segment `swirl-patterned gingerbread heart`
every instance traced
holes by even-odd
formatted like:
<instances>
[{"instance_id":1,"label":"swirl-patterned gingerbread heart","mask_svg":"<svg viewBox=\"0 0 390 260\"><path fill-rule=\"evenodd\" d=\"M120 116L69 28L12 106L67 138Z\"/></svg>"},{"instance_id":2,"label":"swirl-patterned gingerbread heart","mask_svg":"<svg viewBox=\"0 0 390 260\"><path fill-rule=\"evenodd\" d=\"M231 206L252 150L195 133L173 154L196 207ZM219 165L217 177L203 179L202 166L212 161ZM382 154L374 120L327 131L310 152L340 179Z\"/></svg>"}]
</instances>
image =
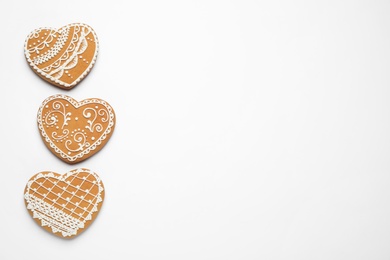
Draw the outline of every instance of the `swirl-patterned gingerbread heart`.
<instances>
[{"instance_id":1,"label":"swirl-patterned gingerbread heart","mask_svg":"<svg viewBox=\"0 0 390 260\"><path fill-rule=\"evenodd\" d=\"M115 126L115 113L111 106L105 101L96 98L86 99L79 102L68 96L60 94L51 96L44 100L38 112L37 120L41 136L45 144L57 157L66 162L72 164L79 162L88 158L103 148L111 136Z\"/></svg>"},{"instance_id":2,"label":"swirl-patterned gingerbread heart","mask_svg":"<svg viewBox=\"0 0 390 260\"><path fill-rule=\"evenodd\" d=\"M98 52L98 42L96 34L90 26L83 24L70 24L58 29L46 28L42 28L35 30L29 34L25 42L24 50L26 58L32 70L43 79L54 85L64 89L70 89L77 85L90 71L95 63Z\"/></svg>"},{"instance_id":3,"label":"swirl-patterned gingerbread heart","mask_svg":"<svg viewBox=\"0 0 390 260\"><path fill-rule=\"evenodd\" d=\"M35 175L28 181L24 192L25 204L30 214L36 222L48 231L53 233L58 236L66 238L74 237L86 229L93 221L96 217L103 203L104 197L104 186L98 175L88 169L80 168L69 172L63 175L52 172L42 172Z\"/></svg>"}]
</instances>

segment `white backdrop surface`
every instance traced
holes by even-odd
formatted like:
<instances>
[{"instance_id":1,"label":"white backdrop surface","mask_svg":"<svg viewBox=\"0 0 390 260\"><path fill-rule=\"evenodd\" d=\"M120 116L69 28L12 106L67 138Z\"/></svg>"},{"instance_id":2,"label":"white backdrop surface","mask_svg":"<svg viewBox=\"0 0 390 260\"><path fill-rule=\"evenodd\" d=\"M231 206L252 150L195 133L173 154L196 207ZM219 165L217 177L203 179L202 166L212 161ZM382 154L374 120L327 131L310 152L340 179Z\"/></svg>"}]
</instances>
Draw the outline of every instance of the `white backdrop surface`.
<instances>
[{"instance_id":1,"label":"white backdrop surface","mask_svg":"<svg viewBox=\"0 0 390 260\"><path fill-rule=\"evenodd\" d=\"M300 259L390 259L390 1L214 1L51 1L2 1L0 5L1 38L0 42L1 126L1 167L0 260L25 259L129 259L138 260L161 259L173 260ZM63 173L79 167L87 167L98 173L105 184L106 198L98 218L84 233L72 240L59 239L45 231L34 222L24 206L23 191L28 179L37 172L47 170ZM76 165L69 165L56 158L43 144L36 125L37 110L44 99L56 93L67 94L78 100L95 97L108 101L116 111L117 123L114 134L106 146L93 157ZM75 22L87 23L94 28L99 38L100 50L96 64L90 75L74 89L65 91L44 83L28 66L23 53L24 38L34 29L40 27L58 27Z\"/></svg>"}]
</instances>

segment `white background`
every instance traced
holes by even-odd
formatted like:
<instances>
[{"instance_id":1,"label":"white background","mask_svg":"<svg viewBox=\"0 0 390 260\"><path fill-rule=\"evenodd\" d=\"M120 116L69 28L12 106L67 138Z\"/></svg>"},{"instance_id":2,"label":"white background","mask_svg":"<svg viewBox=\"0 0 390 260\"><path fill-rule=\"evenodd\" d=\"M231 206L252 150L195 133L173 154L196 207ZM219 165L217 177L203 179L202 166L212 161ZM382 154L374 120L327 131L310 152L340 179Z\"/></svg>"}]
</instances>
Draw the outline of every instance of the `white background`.
<instances>
[{"instance_id":1,"label":"white background","mask_svg":"<svg viewBox=\"0 0 390 260\"><path fill-rule=\"evenodd\" d=\"M14 1L1 2L0 78L1 90L1 165L0 260L25 259L128 259L137 260L246 259L390 259L390 251L390 1L384 1L126 1ZM48 170L63 173L78 167L88 167L100 175L106 187L106 199L97 220L83 233L71 241L52 236L33 221L24 206L23 191L29 178L38 172ZM116 111L117 121L115 132L106 146L93 157L76 165L69 165L59 160L43 144L36 125L37 110L44 99L56 93L67 94L78 100L95 97L108 101ZM95 66L87 78L71 91L65 91L44 82L29 68L23 53L24 40L33 29L41 27L59 27L74 22L88 23L96 30L100 44L100 52Z\"/></svg>"}]
</instances>

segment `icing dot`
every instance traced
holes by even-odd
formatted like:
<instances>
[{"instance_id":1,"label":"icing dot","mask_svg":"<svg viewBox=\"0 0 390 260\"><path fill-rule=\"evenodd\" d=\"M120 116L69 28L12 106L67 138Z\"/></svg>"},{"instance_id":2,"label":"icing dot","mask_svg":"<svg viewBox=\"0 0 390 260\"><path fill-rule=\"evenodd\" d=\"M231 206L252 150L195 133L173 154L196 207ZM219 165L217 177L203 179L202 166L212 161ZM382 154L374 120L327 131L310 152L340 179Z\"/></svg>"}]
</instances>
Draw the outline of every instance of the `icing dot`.
<instances>
[{"instance_id":1,"label":"icing dot","mask_svg":"<svg viewBox=\"0 0 390 260\"><path fill-rule=\"evenodd\" d=\"M96 110L98 107L99 106L95 106Z\"/></svg>"},{"instance_id":2,"label":"icing dot","mask_svg":"<svg viewBox=\"0 0 390 260\"><path fill-rule=\"evenodd\" d=\"M59 129L58 125L57 127L56 125L56 129Z\"/></svg>"},{"instance_id":3,"label":"icing dot","mask_svg":"<svg viewBox=\"0 0 390 260\"><path fill-rule=\"evenodd\" d=\"M31 44L28 46L31 47Z\"/></svg>"},{"instance_id":4,"label":"icing dot","mask_svg":"<svg viewBox=\"0 0 390 260\"><path fill-rule=\"evenodd\" d=\"M40 40L37 41L40 43Z\"/></svg>"},{"instance_id":5,"label":"icing dot","mask_svg":"<svg viewBox=\"0 0 390 260\"><path fill-rule=\"evenodd\" d=\"M80 54L79 58L82 59L83 58Z\"/></svg>"},{"instance_id":6,"label":"icing dot","mask_svg":"<svg viewBox=\"0 0 390 260\"><path fill-rule=\"evenodd\" d=\"M76 122L78 119L78 117L75 117Z\"/></svg>"},{"instance_id":7,"label":"icing dot","mask_svg":"<svg viewBox=\"0 0 390 260\"><path fill-rule=\"evenodd\" d=\"M46 105L46 109L47 108L50 106Z\"/></svg>"},{"instance_id":8,"label":"icing dot","mask_svg":"<svg viewBox=\"0 0 390 260\"><path fill-rule=\"evenodd\" d=\"M67 107L70 105L66 104L66 108Z\"/></svg>"},{"instance_id":9,"label":"icing dot","mask_svg":"<svg viewBox=\"0 0 390 260\"><path fill-rule=\"evenodd\" d=\"M93 140L95 140L95 137L90 138Z\"/></svg>"},{"instance_id":10,"label":"icing dot","mask_svg":"<svg viewBox=\"0 0 390 260\"><path fill-rule=\"evenodd\" d=\"M72 152L68 152L68 155L72 154L70 153Z\"/></svg>"}]
</instances>

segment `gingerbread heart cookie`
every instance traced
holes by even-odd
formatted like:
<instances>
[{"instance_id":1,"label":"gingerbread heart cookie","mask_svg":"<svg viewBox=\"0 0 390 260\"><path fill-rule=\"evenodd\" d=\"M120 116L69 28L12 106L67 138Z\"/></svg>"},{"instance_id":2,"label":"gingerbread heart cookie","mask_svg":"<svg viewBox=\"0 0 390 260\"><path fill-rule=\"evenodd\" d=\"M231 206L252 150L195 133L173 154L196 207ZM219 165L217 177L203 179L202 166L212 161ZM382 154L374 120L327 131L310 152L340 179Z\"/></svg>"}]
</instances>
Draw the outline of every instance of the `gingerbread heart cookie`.
<instances>
[{"instance_id":1,"label":"gingerbread heart cookie","mask_svg":"<svg viewBox=\"0 0 390 260\"><path fill-rule=\"evenodd\" d=\"M86 229L93 221L96 217L103 203L105 193L103 183L97 174L88 169L80 168L71 171L63 175L52 172L41 172L33 176L27 183L24 193L25 204L30 214L37 223L48 231L58 236L66 238L74 237Z\"/></svg>"},{"instance_id":2,"label":"gingerbread heart cookie","mask_svg":"<svg viewBox=\"0 0 390 260\"><path fill-rule=\"evenodd\" d=\"M91 27L85 24L76 23L67 25L58 29L46 28L42 28L35 30L29 34L25 42L24 50L26 58L32 70L43 79L54 85L64 89L70 89L77 85L90 71L95 63L98 52L98 42L96 34Z\"/></svg>"},{"instance_id":3,"label":"gingerbread heart cookie","mask_svg":"<svg viewBox=\"0 0 390 260\"><path fill-rule=\"evenodd\" d=\"M42 104L38 111L37 121L41 136L45 144L57 157L66 162L72 164L82 161L90 157L101 149L107 143L113 132L115 125L115 114L113 109L106 101L95 98L86 99L79 102L68 96L59 94L47 98Z\"/></svg>"}]
</instances>

